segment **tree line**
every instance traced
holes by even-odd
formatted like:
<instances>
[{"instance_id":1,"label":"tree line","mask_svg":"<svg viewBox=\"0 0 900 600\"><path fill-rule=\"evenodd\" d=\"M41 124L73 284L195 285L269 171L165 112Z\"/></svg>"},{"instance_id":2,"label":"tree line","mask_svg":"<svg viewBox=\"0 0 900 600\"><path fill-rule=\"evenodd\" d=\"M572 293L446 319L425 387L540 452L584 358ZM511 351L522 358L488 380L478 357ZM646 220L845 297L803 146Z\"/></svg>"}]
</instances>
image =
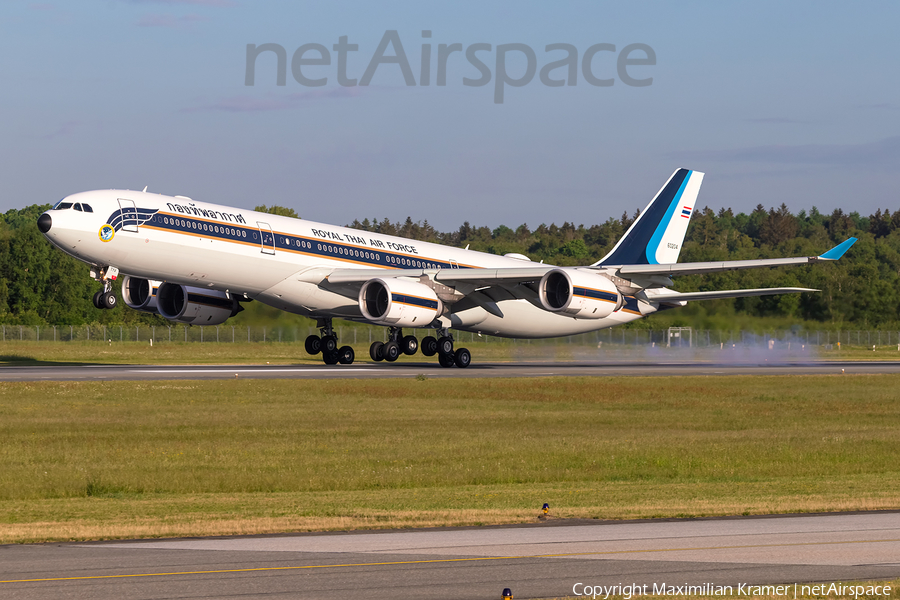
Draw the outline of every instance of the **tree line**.
<instances>
[{"instance_id":1,"label":"tree line","mask_svg":"<svg viewBox=\"0 0 900 600\"><path fill-rule=\"evenodd\" d=\"M821 293L748 298L694 303L673 312L691 320L714 314L723 319L775 317L785 322L798 321L863 328L896 328L900 323L900 211L879 210L866 217L839 209L825 215L814 208L794 214L784 204L774 209L760 205L749 214L706 208L694 212L679 260L683 262L770 258L785 256L815 256L853 235L860 239L839 262L787 268L762 269L677 277L673 288L682 291L793 286L820 289ZM121 301L116 309L100 311L94 308L90 299L100 285L90 278L87 266L53 247L37 230L36 219L49 205L34 205L9 211L0 217L0 323L30 325L78 325L87 323L168 324L160 317L130 310ZM607 254L639 214L623 215L589 227L566 222L561 225L478 227L467 221L456 230L441 233L426 221L354 220L349 227L498 254L520 253L536 261L565 266L590 264ZM235 321L274 314L256 303L250 303ZM292 209L277 206L257 208L271 213L296 216Z\"/></svg>"}]
</instances>

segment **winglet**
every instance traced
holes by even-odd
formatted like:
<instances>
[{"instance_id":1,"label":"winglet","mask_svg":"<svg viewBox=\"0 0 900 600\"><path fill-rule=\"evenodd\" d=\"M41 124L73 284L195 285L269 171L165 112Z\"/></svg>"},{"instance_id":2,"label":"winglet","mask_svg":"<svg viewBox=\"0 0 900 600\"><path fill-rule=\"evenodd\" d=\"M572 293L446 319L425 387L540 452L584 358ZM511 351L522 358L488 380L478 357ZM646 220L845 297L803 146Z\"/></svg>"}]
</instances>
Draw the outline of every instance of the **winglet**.
<instances>
[{"instance_id":1,"label":"winglet","mask_svg":"<svg viewBox=\"0 0 900 600\"><path fill-rule=\"evenodd\" d=\"M858 239L854 237L852 237L819 256L818 258L824 260L839 260L844 254Z\"/></svg>"}]
</instances>

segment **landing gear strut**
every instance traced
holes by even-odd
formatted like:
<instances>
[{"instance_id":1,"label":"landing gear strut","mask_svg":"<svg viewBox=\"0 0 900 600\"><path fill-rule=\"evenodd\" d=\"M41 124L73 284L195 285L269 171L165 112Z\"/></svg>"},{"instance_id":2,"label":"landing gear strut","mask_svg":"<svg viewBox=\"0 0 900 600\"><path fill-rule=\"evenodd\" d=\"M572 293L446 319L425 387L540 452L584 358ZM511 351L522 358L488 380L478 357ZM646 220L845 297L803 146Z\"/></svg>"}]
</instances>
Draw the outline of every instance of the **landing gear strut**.
<instances>
[{"instance_id":1,"label":"landing gear strut","mask_svg":"<svg viewBox=\"0 0 900 600\"><path fill-rule=\"evenodd\" d=\"M323 318L317 320L317 326L320 330L321 336L309 335L305 341L305 348L307 353L311 355L322 353L324 363L330 365L339 364L352 364L355 358L355 353L352 347L348 346L338 347L338 342L337 337L333 332L332 318Z\"/></svg>"}]
</instances>

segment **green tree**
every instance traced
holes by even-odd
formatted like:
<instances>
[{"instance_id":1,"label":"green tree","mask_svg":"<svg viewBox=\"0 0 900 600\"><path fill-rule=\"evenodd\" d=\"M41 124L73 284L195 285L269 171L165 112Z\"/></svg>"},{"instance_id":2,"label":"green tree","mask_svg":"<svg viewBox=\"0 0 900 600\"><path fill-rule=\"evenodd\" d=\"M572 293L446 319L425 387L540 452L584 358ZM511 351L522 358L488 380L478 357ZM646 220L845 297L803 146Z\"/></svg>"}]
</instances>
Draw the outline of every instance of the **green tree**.
<instances>
[{"instance_id":1,"label":"green tree","mask_svg":"<svg viewBox=\"0 0 900 600\"><path fill-rule=\"evenodd\" d=\"M300 218L294 209L277 205L273 205L269 207L265 205L259 205L254 208L255 211L260 212L294 218Z\"/></svg>"}]
</instances>

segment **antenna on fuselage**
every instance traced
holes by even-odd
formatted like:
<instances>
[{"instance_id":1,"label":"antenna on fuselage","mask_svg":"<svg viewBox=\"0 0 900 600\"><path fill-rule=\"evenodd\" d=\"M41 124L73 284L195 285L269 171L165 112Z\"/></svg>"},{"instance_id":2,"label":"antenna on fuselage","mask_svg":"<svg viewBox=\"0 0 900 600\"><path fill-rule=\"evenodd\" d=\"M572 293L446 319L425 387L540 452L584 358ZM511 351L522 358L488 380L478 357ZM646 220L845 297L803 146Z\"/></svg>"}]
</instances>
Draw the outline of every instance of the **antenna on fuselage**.
<instances>
[{"instance_id":1,"label":"antenna on fuselage","mask_svg":"<svg viewBox=\"0 0 900 600\"><path fill-rule=\"evenodd\" d=\"M141 191L146 192L147 192L148 186L145 186L143 190Z\"/></svg>"}]
</instances>

